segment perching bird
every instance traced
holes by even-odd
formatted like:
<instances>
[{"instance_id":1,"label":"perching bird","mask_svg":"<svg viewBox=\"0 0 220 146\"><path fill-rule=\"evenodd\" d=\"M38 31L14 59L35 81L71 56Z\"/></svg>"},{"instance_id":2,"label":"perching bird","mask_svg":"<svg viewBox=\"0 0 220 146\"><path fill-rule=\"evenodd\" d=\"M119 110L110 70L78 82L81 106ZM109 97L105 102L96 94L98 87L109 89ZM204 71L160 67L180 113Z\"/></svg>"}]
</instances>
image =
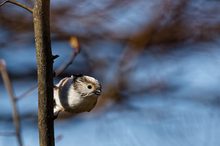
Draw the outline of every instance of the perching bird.
<instances>
[{"instance_id":1,"label":"perching bird","mask_svg":"<svg viewBox=\"0 0 220 146\"><path fill-rule=\"evenodd\" d=\"M81 75L73 75L73 76L62 79L59 83L55 85L54 90L54 116L56 119L59 113L59 112L64 111L75 113L88 112L92 110L95 106L97 102L98 96L100 96L101 92L101 84L94 78L89 76Z\"/></svg>"}]
</instances>

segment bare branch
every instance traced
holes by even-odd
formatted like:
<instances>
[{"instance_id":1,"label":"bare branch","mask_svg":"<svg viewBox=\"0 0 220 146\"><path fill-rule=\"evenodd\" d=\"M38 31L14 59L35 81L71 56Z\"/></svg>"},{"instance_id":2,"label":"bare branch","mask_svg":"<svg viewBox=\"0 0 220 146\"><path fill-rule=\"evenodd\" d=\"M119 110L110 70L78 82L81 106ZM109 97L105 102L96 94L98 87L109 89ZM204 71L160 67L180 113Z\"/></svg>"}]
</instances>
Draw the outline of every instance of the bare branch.
<instances>
[{"instance_id":1,"label":"bare branch","mask_svg":"<svg viewBox=\"0 0 220 146\"><path fill-rule=\"evenodd\" d=\"M55 72L55 76L58 76L64 72L72 63L78 54L78 52L74 51L73 51L68 61L61 66L60 65L60 69L59 67Z\"/></svg>"},{"instance_id":2,"label":"bare branch","mask_svg":"<svg viewBox=\"0 0 220 146\"><path fill-rule=\"evenodd\" d=\"M34 85L26 91L20 95L16 97L16 100L19 100L27 96L32 93L36 88L37 90L38 85L36 84Z\"/></svg>"},{"instance_id":3,"label":"bare branch","mask_svg":"<svg viewBox=\"0 0 220 146\"><path fill-rule=\"evenodd\" d=\"M16 132L16 136L19 144L19 146L22 146L21 129L20 128L20 119L18 110L16 104L16 98L13 90L12 85L10 80L6 69L6 65L4 60L0 60L0 70L4 84L8 92L12 106L13 110L13 120Z\"/></svg>"},{"instance_id":4,"label":"bare branch","mask_svg":"<svg viewBox=\"0 0 220 146\"><path fill-rule=\"evenodd\" d=\"M66 62L59 67L59 68L55 70L55 74L54 76L56 77L63 73L72 63L76 57L79 53L80 51L80 47L78 39L75 37L71 37L69 43L70 41L70 45L72 48L72 53L70 57L67 62ZM33 92L38 87L36 83L35 85L34 85L26 91L20 95L16 97L18 98L15 99L19 100L27 96ZM52 58L55 59L60 56L56 55Z\"/></svg>"},{"instance_id":5,"label":"bare branch","mask_svg":"<svg viewBox=\"0 0 220 146\"><path fill-rule=\"evenodd\" d=\"M78 40L76 37L71 37L70 40L70 44L73 50L71 55L68 61L62 65L55 71L55 76L58 76L66 70L72 63L80 51L79 41Z\"/></svg>"},{"instance_id":6,"label":"bare branch","mask_svg":"<svg viewBox=\"0 0 220 146\"><path fill-rule=\"evenodd\" d=\"M0 4L0 7L7 3L10 3L22 8L26 10L31 13L33 13L33 9L29 7L14 0L7 0L3 2Z\"/></svg>"}]
</instances>

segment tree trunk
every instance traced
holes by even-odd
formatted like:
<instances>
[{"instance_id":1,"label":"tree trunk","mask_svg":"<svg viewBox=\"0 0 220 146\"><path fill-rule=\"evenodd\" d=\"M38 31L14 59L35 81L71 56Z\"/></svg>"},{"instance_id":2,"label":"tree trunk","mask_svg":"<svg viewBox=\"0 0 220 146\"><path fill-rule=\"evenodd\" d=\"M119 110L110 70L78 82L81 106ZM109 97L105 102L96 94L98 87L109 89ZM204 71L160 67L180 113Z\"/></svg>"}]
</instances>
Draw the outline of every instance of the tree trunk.
<instances>
[{"instance_id":1,"label":"tree trunk","mask_svg":"<svg viewBox=\"0 0 220 146\"><path fill-rule=\"evenodd\" d=\"M51 49L50 30L50 0L36 0L35 3L33 11L34 24L35 38L36 51L38 79L38 118L39 136L39 140L40 146L54 146L54 134L53 111L53 62Z\"/></svg>"}]
</instances>

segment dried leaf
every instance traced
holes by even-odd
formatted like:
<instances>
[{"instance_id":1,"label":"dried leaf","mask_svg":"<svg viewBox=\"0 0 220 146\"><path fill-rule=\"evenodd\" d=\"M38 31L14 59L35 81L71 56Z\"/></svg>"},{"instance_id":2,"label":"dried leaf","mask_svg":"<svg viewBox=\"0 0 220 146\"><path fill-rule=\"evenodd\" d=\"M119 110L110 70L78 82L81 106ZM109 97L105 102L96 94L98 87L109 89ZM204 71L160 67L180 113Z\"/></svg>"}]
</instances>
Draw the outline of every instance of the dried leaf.
<instances>
[{"instance_id":1,"label":"dried leaf","mask_svg":"<svg viewBox=\"0 0 220 146\"><path fill-rule=\"evenodd\" d=\"M74 51L78 53L80 51L80 47L79 42L77 38L77 37L72 36L71 38L70 36L70 40L69 43L70 41L70 46L76 50Z\"/></svg>"}]
</instances>

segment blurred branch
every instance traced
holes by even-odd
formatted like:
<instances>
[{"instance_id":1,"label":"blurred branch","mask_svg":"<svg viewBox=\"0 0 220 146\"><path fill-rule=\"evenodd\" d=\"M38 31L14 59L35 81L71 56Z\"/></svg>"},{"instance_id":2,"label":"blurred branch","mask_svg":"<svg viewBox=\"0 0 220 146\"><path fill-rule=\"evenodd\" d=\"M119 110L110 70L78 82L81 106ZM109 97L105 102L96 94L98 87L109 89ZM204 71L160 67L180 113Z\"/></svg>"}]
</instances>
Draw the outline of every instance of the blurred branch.
<instances>
[{"instance_id":1,"label":"blurred branch","mask_svg":"<svg viewBox=\"0 0 220 146\"><path fill-rule=\"evenodd\" d=\"M22 146L22 142L20 126L20 120L19 113L17 109L16 102L16 98L13 90L12 85L10 80L6 69L6 65L4 60L0 60L0 70L4 84L8 92L12 106L13 110L13 121L15 126L17 141L18 139L19 146Z\"/></svg>"},{"instance_id":2,"label":"blurred branch","mask_svg":"<svg viewBox=\"0 0 220 146\"><path fill-rule=\"evenodd\" d=\"M166 20L167 14L163 13L168 11L172 1L168 0L163 1L164 5L157 10L157 14L158 13L154 19L147 26L142 28L142 30L133 35L129 38L126 46L120 56L116 70L116 78L113 87L110 86L108 91L106 93L110 92L111 94L112 95L108 97L113 97L112 99L116 102L122 102L124 101L123 96L121 93L126 89L128 75L135 67L133 63L131 62L133 61L139 57L147 47L151 44L154 39L156 34L161 31L161 22ZM123 75L123 76L120 75L124 74ZM116 92L111 92L114 91Z\"/></svg>"},{"instance_id":3,"label":"blurred branch","mask_svg":"<svg viewBox=\"0 0 220 146\"><path fill-rule=\"evenodd\" d=\"M57 144L59 142L63 139L63 135L60 135L56 136L55 140Z\"/></svg>"},{"instance_id":4,"label":"blurred branch","mask_svg":"<svg viewBox=\"0 0 220 146\"><path fill-rule=\"evenodd\" d=\"M16 132L0 132L0 136L15 136L16 134Z\"/></svg>"},{"instance_id":5,"label":"blurred branch","mask_svg":"<svg viewBox=\"0 0 220 146\"><path fill-rule=\"evenodd\" d=\"M71 37L70 40L70 44L73 50L72 49L72 53L68 61L62 65L55 71L55 76L58 76L66 70L72 63L80 51L80 48L78 39L75 37Z\"/></svg>"},{"instance_id":6,"label":"blurred branch","mask_svg":"<svg viewBox=\"0 0 220 146\"><path fill-rule=\"evenodd\" d=\"M28 12L33 13L33 10L27 6L18 2L14 0L7 0L3 2L0 4L0 7L7 3L10 3L22 8L28 11Z\"/></svg>"}]
</instances>

